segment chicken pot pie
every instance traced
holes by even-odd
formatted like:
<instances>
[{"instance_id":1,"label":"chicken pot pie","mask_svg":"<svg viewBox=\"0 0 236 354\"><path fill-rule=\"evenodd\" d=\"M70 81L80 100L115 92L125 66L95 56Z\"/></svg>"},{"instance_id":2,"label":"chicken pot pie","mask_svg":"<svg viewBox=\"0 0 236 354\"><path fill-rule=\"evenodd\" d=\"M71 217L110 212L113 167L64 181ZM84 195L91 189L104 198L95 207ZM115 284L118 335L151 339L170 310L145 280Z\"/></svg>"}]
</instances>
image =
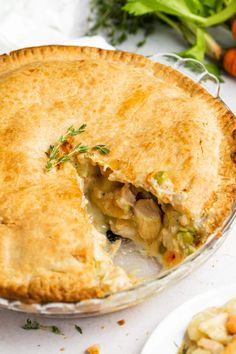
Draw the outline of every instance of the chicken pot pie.
<instances>
[{"instance_id":1,"label":"chicken pot pie","mask_svg":"<svg viewBox=\"0 0 236 354\"><path fill-rule=\"evenodd\" d=\"M179 350L178 354L236 354L236 299L232 299L222 307L209 308L195 315L189 324L186 334L186 337L181 349Z\"/></svg>"},{"instance_id":2,"label":"chicken pot pie","mask_svg":"<svg viewBox=\"0 0 236 354\"><path fill-rule=\"evenodd\" d=\"M0 86L1 104L0 177L1 183L0 208L1 223L0 252L0 296L30 302L63 301L71 302L93 297L101 297L133 286L137 280L112 261L121 241L120 237L131 239L149 256L156 256L164 266L171 267L193 252L214 232L219 234L222 224L232 209L235 187L236 135L235 118L219 99L215 99L190 79L168 67L135 54L82 47L47 46L20 50L0 57Z\"/></svg>"}]
</instances>

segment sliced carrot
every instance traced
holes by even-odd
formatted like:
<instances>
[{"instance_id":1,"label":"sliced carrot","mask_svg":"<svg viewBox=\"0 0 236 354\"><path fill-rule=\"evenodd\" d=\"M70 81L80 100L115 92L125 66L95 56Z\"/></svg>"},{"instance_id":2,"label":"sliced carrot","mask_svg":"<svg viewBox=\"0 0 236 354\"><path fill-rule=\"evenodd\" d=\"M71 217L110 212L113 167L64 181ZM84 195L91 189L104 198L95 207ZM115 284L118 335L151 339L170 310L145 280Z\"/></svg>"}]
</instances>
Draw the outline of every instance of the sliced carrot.
<instances>
[{"instance_id":1,"label":"sliced carrot","mask_svg":"<svg viewBox=\"0 0 236 354\"><path fill-rule=\"evenodd\" d=\"M180 254L174 251L167 251L163 256L163 258L164 262L167 267L173 266L179 263L180 263L180 262L183 258Z\"/></svg>"}]
</instances>

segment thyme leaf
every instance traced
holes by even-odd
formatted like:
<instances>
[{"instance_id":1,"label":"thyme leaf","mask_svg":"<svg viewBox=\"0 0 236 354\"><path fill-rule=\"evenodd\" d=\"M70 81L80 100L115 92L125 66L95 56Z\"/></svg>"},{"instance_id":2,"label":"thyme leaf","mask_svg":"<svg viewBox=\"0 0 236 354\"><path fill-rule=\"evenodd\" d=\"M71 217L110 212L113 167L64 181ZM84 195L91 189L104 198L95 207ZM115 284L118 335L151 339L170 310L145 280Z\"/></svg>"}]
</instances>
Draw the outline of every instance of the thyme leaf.
<instances>
[{"instance_id":1,"label":"thyme leaf","mask_svg":"<svg viewBox=\"0 0 236 354\"><path fill-rule=\"evenodd\" d=\"M82 124L78 129L75 129L73 126L69 127L67 132L71 135L69 136L75 136L85 131L87 125L86 124Z\"/></svg>"},{"instance_id":2,"label":"thyme leaf","mask_svg":"<svg viewBox=\"0 0 236 354\"><path fill-rule=\"evenodd\" d=\"M103 144L97 144L99 145L95 145L93 148L93 149L98 151L103 154L107 154L111 151Z\"/></svg>"},{"instance_id":3,"label":"thyme leaf","mask_svg":"<svg viewBox=\"0 0 236 354\"><path fill-rule=\"evenodd\" d=\"M37 321L33 321L29 319L27 319L26 323L21 327L22 329L27 330L39 330L37 329L45 330L51 332L55 334L59 334L61 335L63 334L61 330L56 326L55 325L49 326L43 325L41 324Z\"/></svg>"},{"instance_id":4,"label":"thyme leaf","mask_svg":"<svg viewBox=\"0 0 236 354\"><path fill-rule=\"evenodd\" d=\"M40 328L40 326L39 322L35 321L31 321L30 319L27 319L26 323L22 326L22 329L29 330L36 330Z\"/></svg>"},{"instance_id":5,"label":"thyme leaf","mask_svg":"<svg viewBox=\"0 0 236 354\"><path fill-rule=\"evenodd\" d=\"M57 164L60 164L70 160L70 156L65 154L63 155L57 160Z\"/></svg>"},{"instance_id":6,"label":"thyme leaf","mask_svg":"<svg viewBox=\"0 0 236 354\"><path fill-rule=\"evenodd\" d=\"M51 332L57 334L62 334L63 336L63 334L59 328L57 326L53 325L52 327L51 325ZM50 326L49 327L50 329Z\"/></svg>"},{"instance_id":7,"label":"thyme leaf","mask_svg":"<svg viewBox=\"0 0 236 354\"><path fill-rule=\"evenodd\" d=\"M89 149L89 147L87 146L85 146L80 143L76 145L73 151L79 153L86 153Z\"/></svg>"},{"instance_id":8,"label":"thyme leaf","mask_svg":"<svg viewBox=\"0 0 236 354\"><path fill-rule=\"evenodd\" d=\"M80 326L76 325L74 325L75 328L81 335L83 332Z\"/></svg>"}]
</instances>

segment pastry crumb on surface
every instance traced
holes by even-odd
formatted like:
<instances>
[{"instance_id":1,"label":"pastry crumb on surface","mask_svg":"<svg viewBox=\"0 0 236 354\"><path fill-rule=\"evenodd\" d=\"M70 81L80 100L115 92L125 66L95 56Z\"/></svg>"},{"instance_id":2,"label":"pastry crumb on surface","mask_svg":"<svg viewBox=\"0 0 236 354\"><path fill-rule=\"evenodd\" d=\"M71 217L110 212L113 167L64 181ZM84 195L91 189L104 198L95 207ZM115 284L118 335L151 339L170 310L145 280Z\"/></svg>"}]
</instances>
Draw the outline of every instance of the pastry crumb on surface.
<instances>
[{"instance_id":1,"label":"pastry crumb on surface","mask_svg":"<svg viewBox=\"0 0 236 354\"><path fill-rule=\"evenodd\" d=\"M101 354L101 348L99 344L95 344L87 348L85 353L88 354Z\"/></svg>"},{"instance_id":2,"label":"pastry crumb on surface","mask_svg":"<svg viewBox=\"0 0 236 354\"><path fill-rule=\"evenodd\" d=\"M65 348L63 347L61 348L60 349L61 352L65 351Z\"/></svg>"},{"instance_id":3,"label":"pastry crumb on surface","mask_svg":"<svg viewBox=\"0 0 236 354\"><path fill-rule=\"evenodd\" d=\"M120 319L122 320L118 320L117 323L119 326L122 326L126 323L124 319Z\"/></svg>"}]
</instances>

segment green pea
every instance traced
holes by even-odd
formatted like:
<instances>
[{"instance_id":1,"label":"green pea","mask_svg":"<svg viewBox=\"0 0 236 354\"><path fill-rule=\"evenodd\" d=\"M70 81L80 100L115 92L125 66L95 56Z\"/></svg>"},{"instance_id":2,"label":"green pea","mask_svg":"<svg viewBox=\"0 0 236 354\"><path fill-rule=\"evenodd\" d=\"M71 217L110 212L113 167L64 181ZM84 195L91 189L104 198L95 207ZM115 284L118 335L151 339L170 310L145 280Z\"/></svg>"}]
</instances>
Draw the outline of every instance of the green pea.
<instances>
[{"instance_id":1,"label":"green pea","mask_svg":"<svg viewBox=\"0 0 236 354\"><path fill-rule=\"evenodd\" d=\"M168 179L168 176L166 171L160 171L156 173L154 177L155 179L158 183L159 184L161 185L162 184Z\"/></svg>"},{"instance_id":2,"label":"green pea","mask_svg":"<svg viewBox=\"0 0 236 354\"><path fill-rule=\"evenodd\" d=\"M189 244L193 243L194 239L194 237L192 233L187 231L188 232L178 232L177 236L179 240L183 241L184 244Z\"/></svg>"},{"instance_id":3,"label":"green pea","mask_svg":"<svg viewBox=\"0 0 236 354\"><path fill-rule=\"evenodd\" d=\"M190 245L189 245L187 249L187 254L189 255L193 254L196 250L196 248Z\"/></svg>"},{"instance_id":4,"label":"green pea","mask_svg":"<svg viewBox=\"0 0 236 354\"><path fill-rule=\"evenodd\" d=\"M127 213L130 211L131 207L131 206L127 204L124 208L124 212Z\"/></svg>"}]
</instances>

